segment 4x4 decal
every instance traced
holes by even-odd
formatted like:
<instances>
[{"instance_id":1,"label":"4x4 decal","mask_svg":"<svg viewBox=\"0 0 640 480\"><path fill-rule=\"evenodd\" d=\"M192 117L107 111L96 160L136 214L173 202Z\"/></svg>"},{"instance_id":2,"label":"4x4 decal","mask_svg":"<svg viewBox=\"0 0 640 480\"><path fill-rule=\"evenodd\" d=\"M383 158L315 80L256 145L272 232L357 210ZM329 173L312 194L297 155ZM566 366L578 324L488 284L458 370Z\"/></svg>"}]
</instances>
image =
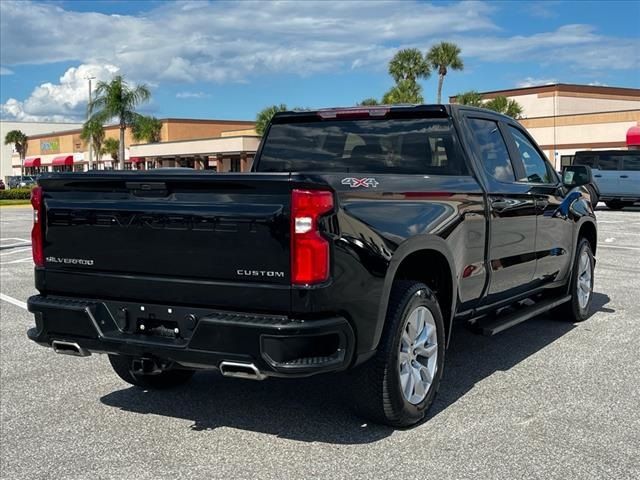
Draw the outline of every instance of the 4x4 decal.
<instances>
[{"instance_id":1,"label":"4x4 decal","mask_svg":"<svg viewBox=\"0 0 640 480\"><path fill-rule=\"evenodd\" d=\"M364 187L367 188L371 187L375 188L380 183L374 178L359 178L350 177L342 179L341 183L344 185L348 185L352 188Z\"/></svg>"}]
</instances>

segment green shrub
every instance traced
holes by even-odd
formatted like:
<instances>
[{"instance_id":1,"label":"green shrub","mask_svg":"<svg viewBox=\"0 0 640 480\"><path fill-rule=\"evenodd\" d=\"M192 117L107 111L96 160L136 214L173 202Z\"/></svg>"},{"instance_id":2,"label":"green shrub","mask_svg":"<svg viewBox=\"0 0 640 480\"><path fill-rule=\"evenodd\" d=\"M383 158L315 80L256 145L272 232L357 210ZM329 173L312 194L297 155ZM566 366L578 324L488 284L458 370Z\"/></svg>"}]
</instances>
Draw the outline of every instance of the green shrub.
<instances>
[{"instance_id":1,"label":"green shrub","mask_svg":"<svg viewBox=\"0 0 640 480\"><path fill-rule=\"evenodd\" d=\"M31 188L14 188L10 189L0 190L0 200L7 199L23 199L30 200Z\"/></svg>"}]
</instances>

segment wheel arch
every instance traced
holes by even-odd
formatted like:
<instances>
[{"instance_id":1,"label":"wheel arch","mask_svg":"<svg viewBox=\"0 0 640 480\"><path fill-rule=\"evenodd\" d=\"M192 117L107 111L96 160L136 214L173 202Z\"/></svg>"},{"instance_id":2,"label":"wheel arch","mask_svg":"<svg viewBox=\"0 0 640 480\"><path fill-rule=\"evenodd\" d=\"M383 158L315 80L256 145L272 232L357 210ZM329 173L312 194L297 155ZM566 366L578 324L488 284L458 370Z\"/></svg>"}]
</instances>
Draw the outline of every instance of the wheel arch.
<instances>
[{"instance_id":1,"label":"wheel arch","mask_svg":"<svg viewBox=\"0 0 640 480\"><path fill-rule=\"evenodd\" d=\"M585 219L582 223L579 228L578 233L576 240L576 245L580 238L585 238L589 241L593 255L596 256L597 242L597 229L595 224L593 221Z\"/></svg>"},{"instance_id":2,"label":"wheel arch","mask_svg":"<svg viewBox=\"0 0 640 480\"><path fill-rule=\"evenodd\" d=\"M386 319L389 298L394 281L401 279L419 281L429 286L437 295L444 321L446 343L448 344L457 301L457 277L453 257L446 242L438 236L425 235L418 237L414 237L400 245L393 256L386 274L379 309L374 340L374 345L378 345ZM424 268L425 265L434 265L434 268Z\"/></svg>"}]
</instances>

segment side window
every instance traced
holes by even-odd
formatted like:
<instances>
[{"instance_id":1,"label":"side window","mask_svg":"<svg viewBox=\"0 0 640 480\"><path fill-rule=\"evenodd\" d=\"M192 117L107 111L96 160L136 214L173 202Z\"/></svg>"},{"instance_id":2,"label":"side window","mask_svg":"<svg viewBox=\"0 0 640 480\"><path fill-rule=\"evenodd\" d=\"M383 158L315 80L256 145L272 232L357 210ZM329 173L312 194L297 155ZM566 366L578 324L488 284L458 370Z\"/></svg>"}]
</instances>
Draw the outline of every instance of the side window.
<instances>
[{"instance_id":1,"label":"side window","mask_svg":"<svg viewBox=\"0 0 640 480\"><path fill-rule=\"evenodd\" d=\"M508 150L497 123L495 121L477 118L468 118L468 120L485 171L497 180L503 182L515 182L515 177Z\"/></svg>"},{"instance_id":2,"label":"side window","mask_svg":"<svg viewBox=\"0 0 640 480\"><path fill-rule=\"evenodd\" d=\"M532 183L556 183L557 179L551 168L533 145L519 129L509 125L509 129L512 134L514 140L525 168L526 178L518 180Z\"/></svg>"},{"instance_id":3,"label":"side window","mask_svg":"<svg viewBox=\"0 0 640 480\"><path fill-rule=\"evenodd\" d=\"M575 160L575 165L582 165L591 167L593 169L598 169L596 155L592 154L579 154L581 155L576 155Z\"/></svg>"},{"instance_id":4,"label":"side window","mask_svg":"<svg viewBox=\"0 0 640 480\"><path fill-rule=\"evenodd\" d=\"M627 155L623 155L623 166L622 170L631 171L640 171L640 152L639 154Z\"/></svg>"},{"instance_id":5,"label":"side window","mask_svg":"<svg viewBox=\"0 0 640 480\"><path fill-rule=\"evenodd\" d=\"M604 153L599 155L598 164L600 170L604 170L615 171L619 169L619 156Z\"/></svg>"}]
</instances>

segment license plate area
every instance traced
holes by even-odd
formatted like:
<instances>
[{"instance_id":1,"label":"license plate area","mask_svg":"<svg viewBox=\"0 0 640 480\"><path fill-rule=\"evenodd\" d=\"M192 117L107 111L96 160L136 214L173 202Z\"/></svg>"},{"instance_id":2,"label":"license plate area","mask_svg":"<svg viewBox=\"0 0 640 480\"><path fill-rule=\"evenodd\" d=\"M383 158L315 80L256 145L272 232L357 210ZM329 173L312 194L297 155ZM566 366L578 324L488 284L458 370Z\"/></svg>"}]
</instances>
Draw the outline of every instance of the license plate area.
<instances>
[{"instance_id":1,"label":"license plate area","mask_svg":"<svg viewBox=\"0 0 640 480\"><path fill-rule=\"evenodd\" d=\"M145 318L138 317L136 324L136 333L154 337L170 338L174 339L178 338L182 338L182 333L179 323L176 321L156 318L152 314Z\"/></svg>"}]
</instances>

